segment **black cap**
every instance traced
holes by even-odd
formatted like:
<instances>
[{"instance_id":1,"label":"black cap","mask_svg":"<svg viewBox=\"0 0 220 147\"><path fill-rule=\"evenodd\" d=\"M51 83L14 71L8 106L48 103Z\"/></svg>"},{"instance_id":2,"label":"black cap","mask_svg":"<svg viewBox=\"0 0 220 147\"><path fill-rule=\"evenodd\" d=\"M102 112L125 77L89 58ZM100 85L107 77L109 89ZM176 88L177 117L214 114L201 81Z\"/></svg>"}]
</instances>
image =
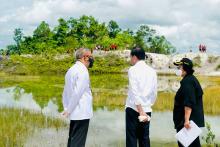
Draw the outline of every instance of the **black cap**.
<instances>
[{"instance_id":1,"label":"black cap","mask_svg":"<svg viewBox=\"0 0 220 147\"><path fill-rule=\"evenodd\" d=\"M190 68L193 68L193 64L192 60L191 60L187 58L182 58L182 60L174 62L173 64L177 66L182 65L184 65Z\"/></svg>"}]
</instances>

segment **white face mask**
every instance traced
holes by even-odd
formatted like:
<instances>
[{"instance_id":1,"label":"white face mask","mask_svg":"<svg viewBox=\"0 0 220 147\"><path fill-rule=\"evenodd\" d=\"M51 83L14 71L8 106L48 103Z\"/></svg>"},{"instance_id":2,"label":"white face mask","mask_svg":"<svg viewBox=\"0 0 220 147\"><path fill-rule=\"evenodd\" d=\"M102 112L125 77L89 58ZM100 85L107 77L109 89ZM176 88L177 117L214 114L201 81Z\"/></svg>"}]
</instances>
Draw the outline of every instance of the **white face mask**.
<instances>
[{"instance_id":1,"label":"white face mask","mask_svg":"<svg viewBox=\"0 0 220 147\"><path fill-rule=\"evenodd\" d=\"M175 72L177 76L182 76L182 70L178 69L175 71Z\"/></svg>"}]
</instances>

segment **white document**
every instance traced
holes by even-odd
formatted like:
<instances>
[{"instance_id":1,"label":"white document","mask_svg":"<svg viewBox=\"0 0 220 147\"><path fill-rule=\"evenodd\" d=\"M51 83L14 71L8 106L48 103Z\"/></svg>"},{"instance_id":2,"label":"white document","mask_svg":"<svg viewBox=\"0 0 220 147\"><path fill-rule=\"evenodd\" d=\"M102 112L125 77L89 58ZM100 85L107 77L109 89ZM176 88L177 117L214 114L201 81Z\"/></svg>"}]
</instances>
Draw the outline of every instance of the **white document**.
<instances>
[{"instance_id":1,"label":"white document","mask_svg":"<svg viewBox=\"0 0 220 147\"><path fill-rule=\"evenodd\" d=\"M178 141L185 147L188 147L202 132L202 131L191 119L190 124L191 129L190 127L190 129L186 129L185 127L180 130L175 136Z\"/></svg>"}]
</instances>

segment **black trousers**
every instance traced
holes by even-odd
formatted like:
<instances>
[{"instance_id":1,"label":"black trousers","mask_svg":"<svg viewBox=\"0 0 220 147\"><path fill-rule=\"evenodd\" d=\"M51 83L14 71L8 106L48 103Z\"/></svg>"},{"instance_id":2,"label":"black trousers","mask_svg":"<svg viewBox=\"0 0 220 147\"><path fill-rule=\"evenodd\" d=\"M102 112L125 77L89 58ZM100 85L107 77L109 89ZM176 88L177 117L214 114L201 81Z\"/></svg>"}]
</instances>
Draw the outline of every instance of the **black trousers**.
<instances>
[{"instance_id":1,"label":"black trousers","mask_svg":"<svg viewBox=\"0 0 220 147\"><path fill-rule=\"evenodd\" d=\"M150 147L149 129L150 123L151 122L139 122L138 117L139 115L140 114L131 108L126 108L126 147L137 147L137 142L138 140L139 147ZM150 112L146 114L150 116L151 116L151 114Z\"/></svg>"},{"instance_id":2,"label":"black trousers","mask_svg":"<svg viewBox=\"0 0 220 147\"><path fill-rule=\"evenodd\" d=\"M200 140L198 136L192 143L192 145L191 143L189 147L201 147ZM184 126L180 127L176 129L178 133L183 127ZM185 147L179 142L178 141L178 146L181 147Z\"/></svg>"},{"instance_id":3,"label":"black trousers","mask_svg":"<svg viewBox=\"0 0 220 147\"><path fill-rule=\"evenodd\" d=\"M86 120L71 120L70 123L69 134L68 143L67 147L85 147L86 140L89 124L89 119L84 119Z\"/></svg>"}]
</instances>

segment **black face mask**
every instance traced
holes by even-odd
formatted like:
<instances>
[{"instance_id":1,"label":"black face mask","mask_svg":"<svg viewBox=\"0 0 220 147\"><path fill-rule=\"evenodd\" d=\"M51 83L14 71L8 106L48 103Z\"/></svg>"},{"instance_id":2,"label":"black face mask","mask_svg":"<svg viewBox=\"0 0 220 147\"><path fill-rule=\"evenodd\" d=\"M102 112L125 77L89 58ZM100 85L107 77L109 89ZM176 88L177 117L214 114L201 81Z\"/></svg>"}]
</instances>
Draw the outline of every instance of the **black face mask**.
<instances>
[{"instance_id":1,"label":"black face mask","mask_svg":"<svg viewBox=\"0 0 220 147\"><path fill-rule=\"evenodd\" d=\"M88 61L89 61L90 65L89 63L89 68L92 68L93 67L94 59L90 57Z\"/></svg>"}]
</instances>

